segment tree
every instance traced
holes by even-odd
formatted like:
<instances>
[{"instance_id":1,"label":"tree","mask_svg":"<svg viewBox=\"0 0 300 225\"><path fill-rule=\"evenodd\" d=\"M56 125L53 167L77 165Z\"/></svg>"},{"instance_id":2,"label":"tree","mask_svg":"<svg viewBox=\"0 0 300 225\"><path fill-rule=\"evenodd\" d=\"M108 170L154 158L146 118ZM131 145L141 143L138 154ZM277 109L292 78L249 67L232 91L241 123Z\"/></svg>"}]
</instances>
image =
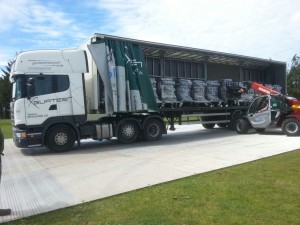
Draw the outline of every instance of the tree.
<instances>
[{"instance_id":1,"label":"tree","mask_svg":"<svg viewBox=\"0 0 300 225\"><path fill-rule=\"evenodd\" d=\"M9 118L9 112L12 93L12 85L9 80L12 63L12 61L9 61L7 66L6 66L5 70L1 68L2 72L2 73L0 76L0 118Z\"/></svg>"},{"instance_id":2,"label":"tree","mask_svg":"<svg viewBox=\"0 0 300 225\"><path fill-rule=\"evenodd\" d=\"M300 57L296 55L292 58L292 62L290 70L288 71L287 78L287 90L288 94L299 99L300 99Z\"/></svg>"}]
</instances>

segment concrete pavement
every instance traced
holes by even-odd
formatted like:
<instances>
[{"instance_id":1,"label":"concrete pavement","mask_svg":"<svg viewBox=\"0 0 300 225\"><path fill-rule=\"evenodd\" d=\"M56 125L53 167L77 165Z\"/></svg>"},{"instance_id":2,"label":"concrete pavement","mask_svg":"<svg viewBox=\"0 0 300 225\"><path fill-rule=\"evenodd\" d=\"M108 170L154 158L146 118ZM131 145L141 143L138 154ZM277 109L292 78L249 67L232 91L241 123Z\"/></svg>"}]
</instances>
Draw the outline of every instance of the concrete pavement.
<instances>
[{"instance_id":1,"label":"concrete pavement","mask_svg":"<svg viewBox=\"0 0 300 225\"><path fill-rule=\"evenodd\" d=\"M5 140L5 148L3 160L3 175L0 190L0 208L12 208L11 216L0 217L0 222L8 221L65 207L109 196L184 177L251 161L286 152L300 148L300 137L287 137L279 131L271 131L264 134L253 133L246 135L238 135L234 132L221 128L209 130L204 129L199 125L185 125L176 127L175 133L171 131L158 142L138 142L130 145L120 144L115 140L98 142L89 140L83 142L81 147L77 147L72 151L64 153L53 153L44 148L26 149L19 149L15 147L11 139Z\"/></svg>"}]
</instances>

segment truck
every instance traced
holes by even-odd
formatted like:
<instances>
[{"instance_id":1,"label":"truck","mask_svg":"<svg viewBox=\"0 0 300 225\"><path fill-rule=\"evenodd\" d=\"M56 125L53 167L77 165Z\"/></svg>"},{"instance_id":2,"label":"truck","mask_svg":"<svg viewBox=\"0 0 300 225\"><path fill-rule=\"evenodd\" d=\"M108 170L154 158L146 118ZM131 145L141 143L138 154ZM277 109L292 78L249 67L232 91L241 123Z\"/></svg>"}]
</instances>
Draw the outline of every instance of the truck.
<instances>
[{"instance_id":1,"label":"truck","mask_svg":"<svg viewBox=\"0 0 300 225\"><path fill-rule=\"evenodd\" d=\"M248 133L249 128L253 128L260 133L264 132L266 128L276 128L281 127L283 133L289 136L296 136L300 135L300 101L295 98L285 95L283 95L279 92L262 85L255 82L247 82L246 88L251 89L258 91L262 95L253 100L246 114L236 121L236 129L237 133L242 134Z\"/></svg>"},{"instance_id":2,"label":"truck","mask_svg":"<svg viewBox=\"0 0 300 225\"><path fill-rule=\"evenodd\" d=\"M246 113L250 103L255 96L255 92L240 93L241 81L249 80L280 87L280 91L284 94L286 90L286 64L282 62L239 55L152 42L131 39L96 33L87 41L78 47L73 49L27 51L18 54L11 68L10 79L13 85L11 108L11 117L13 125L13 139L16 146L21 148L45 146L51 150L58 152L66 151L72 149L75 143L79 145L81 140L89 138L96 140L108 140L115 137L122 143L131 143L137 140L154 141L159 140L168 130L175 130L174 124L183 122L192 118L209 130L214 128L216 124L221 127L230 127L235 128L236 122Z\"/></svg>"}]
</instances>

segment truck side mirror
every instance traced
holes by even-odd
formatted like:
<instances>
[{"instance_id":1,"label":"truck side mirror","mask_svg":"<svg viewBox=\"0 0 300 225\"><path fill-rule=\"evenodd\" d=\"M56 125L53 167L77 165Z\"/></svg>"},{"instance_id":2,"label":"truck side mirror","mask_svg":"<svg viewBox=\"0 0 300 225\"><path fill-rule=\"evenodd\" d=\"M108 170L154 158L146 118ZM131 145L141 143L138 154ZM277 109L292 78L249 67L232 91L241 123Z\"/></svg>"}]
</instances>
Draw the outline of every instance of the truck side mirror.
<instances>
[{"instance_id":1,"label":"truck side mirror","mask_svg":"<svg viewBox=\"0 0 300 225\"><path fill-rule=\"evenodd\" d=\"M29 78L27 84L26 83L27 89L27 98L30 99L33 95L34 97L34 78Z\"/></svg>"}]
</instances>

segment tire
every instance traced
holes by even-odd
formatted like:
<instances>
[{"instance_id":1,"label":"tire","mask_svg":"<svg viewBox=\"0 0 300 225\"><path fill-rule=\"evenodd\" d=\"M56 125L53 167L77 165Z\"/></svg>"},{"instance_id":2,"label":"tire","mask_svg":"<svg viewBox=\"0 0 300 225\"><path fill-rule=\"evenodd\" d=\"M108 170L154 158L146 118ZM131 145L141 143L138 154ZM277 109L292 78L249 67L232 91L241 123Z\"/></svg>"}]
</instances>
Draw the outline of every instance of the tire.
<instances>
[{"instance_id":1,"label":"tire","mask_svg":"<svg viewBox=\"0 0 300 225\"><path fill-rule=\"evenodd\" d=\"M136 121L129 119L124 119L120 121L117 126L117 137L120 142L127 144L134 142L138 138L139 134L139 126Z\"/></svg>"},{"instance_id":2,"label":"tire","mask_svg":"<svg viewBox=\"0 0 300 225\"><path fill-rule=\"evenodd\" d=\"M47 132L46 136L45 145L51 150L57 152L64 152L70 150L71 150L74 145L76 138L74 131L70 126L66 125L55 125Z\"/></svg>"},{"instance_id":3,"label":"tire","mask_svg":"<svg viewBox=\"0 0 300 225\"><path fill-rule=\"evenodd\" d=\"M232 114L231 119L229 124L229 128L232 130L236 130L236 126L237 120L241 119L243 115L242 111L236 111Z\"/></svg>"},{"instance_id":4,"label":"tire","mask_svg":"<svg viewBox=\"0 0 300 225\"><path fill-rule=\"evenodd\" d=\"M257 128L255 129L257 133L263 133L265 130L265 128Z\"/></svg>"},{"instance_id":5,"label":"tire","mask_svg":"<svg viewBox=\"0 0 300 225\"><path fill-rule=\"evenodd\" d=\"M287 119L283 122L282 127L282 129L283 133L287 135L288 136L298 136L300 133L300 121L299 121L295 119Z\"/></svg>"},{"instance_id":6,"label":"tire","mask_svg":"<svg viewBox=\"0 0 300 225\"><path fill-rule=\"evenodd\" d=\"M143 136L146 141L156 141L160 139L163 133L163 124L160 120L154 119L149 119L145 124L143 131Z\"/></svg>"},{"instance_id":7,"label":"tire","mask_svg":"<svg viewBox=\"0 0 300 225\"><path fill-rule=\"evenodd\" d=\"M238 134L247 134L249 129L249 125L247 120L242 118L240 120L239 118L236 122L236 130Z\"/></svg>"},{"instance_id":8,"label":"tire","mask_svg":"<svg viewBox=\"0 0 300 225\"><path fill-rule=\"evenodd\" d=\"M206 129L213 129L215 126L215 124L213 123L209 124L202 124L202 126Z\"/></svg>"}]
</instances>

